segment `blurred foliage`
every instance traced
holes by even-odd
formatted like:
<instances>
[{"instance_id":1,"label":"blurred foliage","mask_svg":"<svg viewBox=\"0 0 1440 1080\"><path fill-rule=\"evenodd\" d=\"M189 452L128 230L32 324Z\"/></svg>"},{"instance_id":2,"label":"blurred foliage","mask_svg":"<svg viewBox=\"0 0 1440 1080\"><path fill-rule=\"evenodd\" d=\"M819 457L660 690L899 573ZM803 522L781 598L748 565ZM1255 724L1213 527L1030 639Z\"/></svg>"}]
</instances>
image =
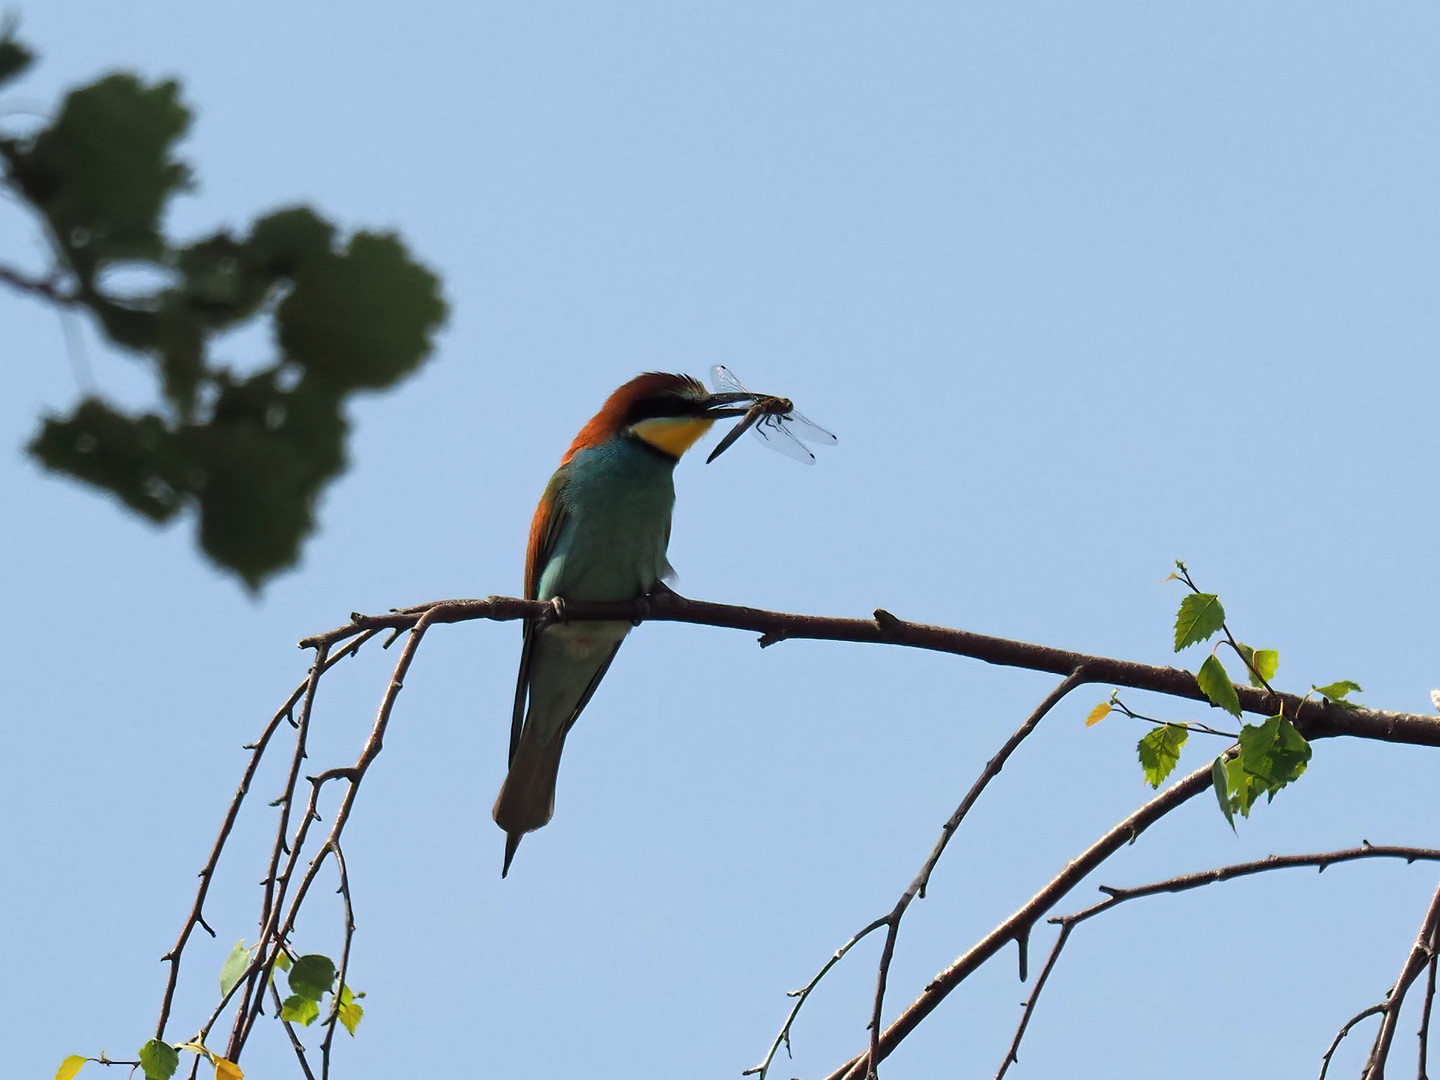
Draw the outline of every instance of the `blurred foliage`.
<instances>
[{"instance_id":1,"label":"blurred foliage","mask_svg":"<svg viewBox=\"0 0 1440 1080\"><path fill-rule=\"evenodd\" d=\"M225 229L183 245L162 232L168 200L194 186L191 171L173 152L192 120L175 81L150 84L118 72L67 94L50 124L25 136L0 136L5 186L41 220L54 262L46 277L30 278L6 267L9 284L60 305L89 312L106 338L151 366L158 385L154 409L135 415L89 395L66 416L47 416L27 449L44 467L98 487L154 522L168 522L188 508L198 515L199 543L208 556L254 589L298 560L302 542L314 530L316 498L346 466L346 401L354 391L391 388L425 360L447 312L436 275L412 260L398 236L359 232L343 242L332 224L307 206L283 209L256 220L242 236ZM271 320L278 353L267 367L240 373L212 356L216 335L261 318ZM16 39L13 22L0 31L0 86L21 75L34 55ZM137 295L106 288L118 271L133 276L162 282Z\"/></svg>"}]
</instances>

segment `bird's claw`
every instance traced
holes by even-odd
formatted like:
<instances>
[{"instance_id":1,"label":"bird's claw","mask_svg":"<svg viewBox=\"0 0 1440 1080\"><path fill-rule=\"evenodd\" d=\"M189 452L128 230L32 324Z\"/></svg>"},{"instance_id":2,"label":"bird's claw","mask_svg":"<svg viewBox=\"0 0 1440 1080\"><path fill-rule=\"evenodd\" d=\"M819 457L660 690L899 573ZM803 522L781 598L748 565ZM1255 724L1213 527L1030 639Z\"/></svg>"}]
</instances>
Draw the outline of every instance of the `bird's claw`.
<instances>
[{"instance_id":1,"label":"bird's claw","mask_svg":"<svg viewBox=\"0 0 1440 1080\"><path fill-rule=\"evenodd\" d=\"M568 622L568 618L565 603L562 597L557 596L551 599L547 606L535 620L534 625L536 631L541 631L554 624L559 623L563 624Z\"/></svg>"}]
</instances>

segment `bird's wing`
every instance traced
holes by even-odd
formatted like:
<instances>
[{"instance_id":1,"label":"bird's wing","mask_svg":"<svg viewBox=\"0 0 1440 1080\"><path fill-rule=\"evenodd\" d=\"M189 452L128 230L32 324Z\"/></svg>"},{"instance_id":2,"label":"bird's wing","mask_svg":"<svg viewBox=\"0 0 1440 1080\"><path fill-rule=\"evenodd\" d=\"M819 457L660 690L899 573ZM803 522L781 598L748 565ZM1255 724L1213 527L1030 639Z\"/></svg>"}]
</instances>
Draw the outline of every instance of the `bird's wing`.
<instances>
[{"instance_id":1,"label":"bird's wing","mask_svg":"<svg viewBox=\"0 0 1440 1080\"><path fill-rule=\"evenodd\" d=\"M527 599L537 599L540 578L549 559L566 517L559 495L565 481L566 468L562 466L552 477L542 497L532 520L525 566L524 595ZM513 710L508 763L513 764L523 727L532 655L532 623L527 619L522 625L522 650Z\"/></svg>"}]
</instances>

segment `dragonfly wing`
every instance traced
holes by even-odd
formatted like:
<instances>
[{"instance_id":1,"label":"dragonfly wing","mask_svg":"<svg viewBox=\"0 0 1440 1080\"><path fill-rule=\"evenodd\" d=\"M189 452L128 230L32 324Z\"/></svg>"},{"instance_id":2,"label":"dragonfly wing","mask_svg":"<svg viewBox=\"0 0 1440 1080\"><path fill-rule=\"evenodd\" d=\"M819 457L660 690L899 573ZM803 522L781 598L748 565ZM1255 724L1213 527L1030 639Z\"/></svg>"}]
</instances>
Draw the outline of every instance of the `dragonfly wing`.
<instances>
[{"instance_id":1,"label":"dragonfly wing","mask_svg":"<svg viewBox=\"0 0 1440 1080\"><path fill-rule=\"evenodd\" d=\"M805 464L815 464L815 455L783 424L784 416L779 414L766 417L753 428L757 438L768 447Z\"/></svg>"},{"instance_id":2,"label":"dragonfly wing","mask_svg":"<svg viewBox=\"0 0 1440 1080\"><path fill-rule=\"evenodd\" d=\"M710 373L713 389L718 393L728 392L745 393L751 393L746 386L725 366L717 364L712 366Z\"/></svg>"},{"instance_id":3,"label":"dragonfly wing","mask_svg":"<svg viewBox=\"0 0 1440 1080\"><path fill-rule=\"evenodd\" d=\"M834 434L797 412L793 412L776 417L787 432L801 441L819 446L833 446L839 442Z\"/></svg>"}]
</instances>

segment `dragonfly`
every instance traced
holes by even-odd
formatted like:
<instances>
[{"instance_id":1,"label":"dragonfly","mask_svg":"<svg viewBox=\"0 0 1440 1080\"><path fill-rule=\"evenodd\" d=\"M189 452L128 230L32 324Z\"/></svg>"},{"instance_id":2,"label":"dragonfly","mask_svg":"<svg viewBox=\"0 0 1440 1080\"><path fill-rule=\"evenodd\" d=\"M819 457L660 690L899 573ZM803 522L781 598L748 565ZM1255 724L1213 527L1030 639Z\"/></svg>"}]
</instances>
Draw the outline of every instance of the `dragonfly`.
<instances>
[{"instance_id":1,"label":"dragonfly","mask_svg":"<svg viewBox=\"0 0 1440 1080\"><path fill-rule=\"evenodd\" d=\"M708 465L735 442L748 428L766 446L804 464L813 464L816 459L807 442L818 446L833 446L839 441L834 434L795 411L791 399L751 392L726 366L717 364L710 369L711 381L716 392L748 396L754 401L737 425L729 431L707 458Z\"/></svg>"}]
</instances>

